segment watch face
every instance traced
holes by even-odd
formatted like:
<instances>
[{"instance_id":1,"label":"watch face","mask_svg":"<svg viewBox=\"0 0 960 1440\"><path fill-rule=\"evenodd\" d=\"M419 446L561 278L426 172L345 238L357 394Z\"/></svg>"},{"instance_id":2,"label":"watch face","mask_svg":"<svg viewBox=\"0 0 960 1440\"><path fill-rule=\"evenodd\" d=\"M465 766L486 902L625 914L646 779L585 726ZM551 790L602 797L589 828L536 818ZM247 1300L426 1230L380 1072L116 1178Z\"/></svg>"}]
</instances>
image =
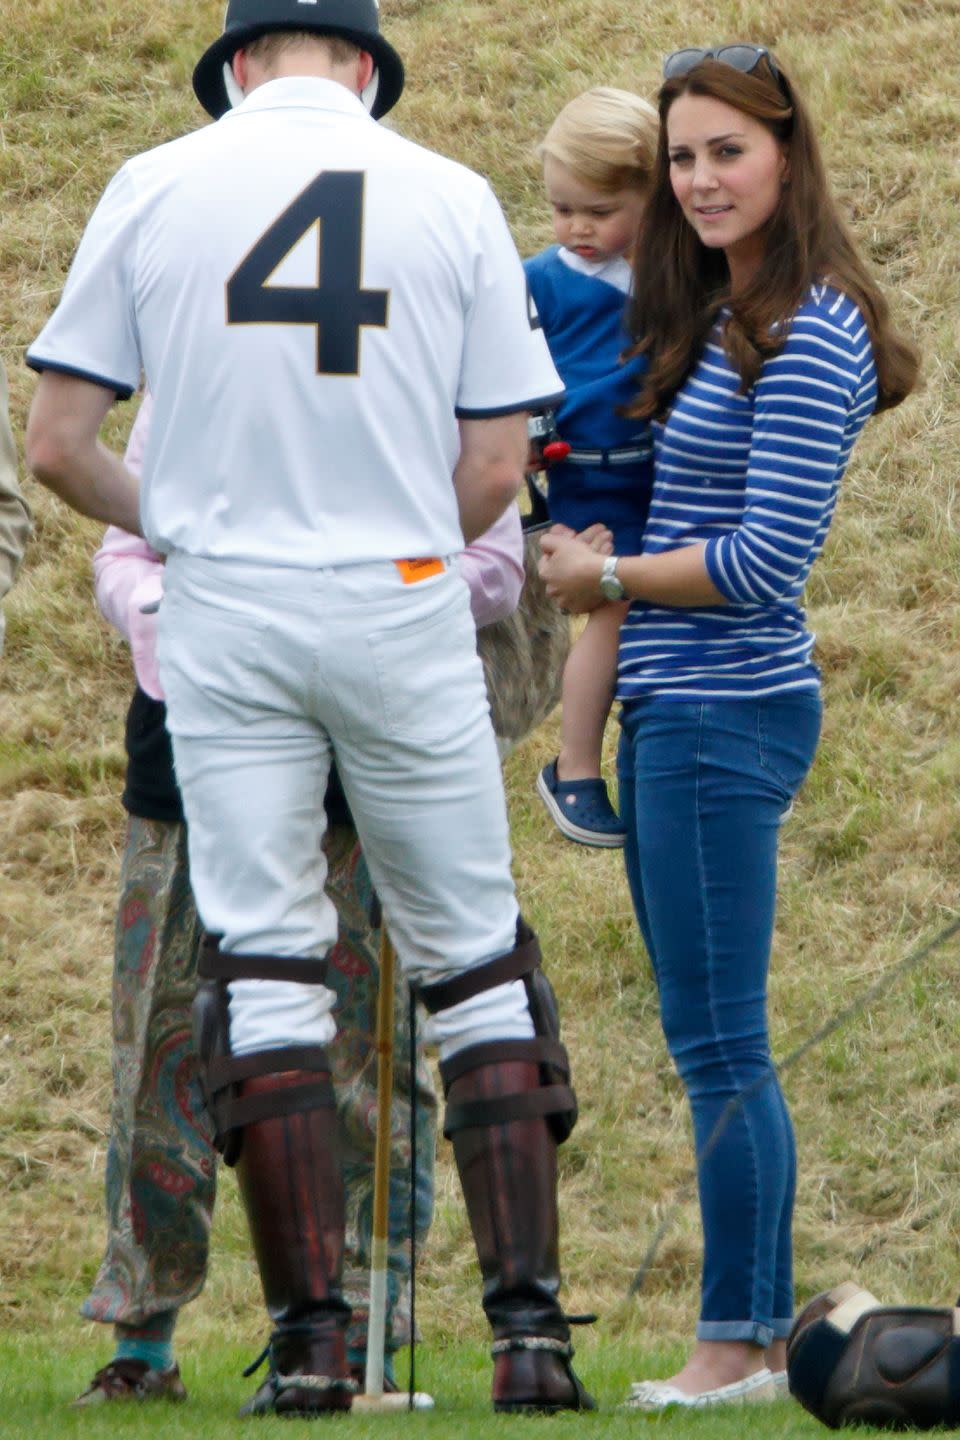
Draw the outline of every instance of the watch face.
<instances>
[{"instance_id":1,"label":"watch face","mask_svg":"<svg viewBox=\"0 0 960 1440\"><path fill-rule=\"evenodd\" d=\"M602 595L609 600L619 600L625 598L625 588L615 572L617 557L609 557L605 562L604 569L599 582L599 587Z\"/></svg>"}]
</instances>

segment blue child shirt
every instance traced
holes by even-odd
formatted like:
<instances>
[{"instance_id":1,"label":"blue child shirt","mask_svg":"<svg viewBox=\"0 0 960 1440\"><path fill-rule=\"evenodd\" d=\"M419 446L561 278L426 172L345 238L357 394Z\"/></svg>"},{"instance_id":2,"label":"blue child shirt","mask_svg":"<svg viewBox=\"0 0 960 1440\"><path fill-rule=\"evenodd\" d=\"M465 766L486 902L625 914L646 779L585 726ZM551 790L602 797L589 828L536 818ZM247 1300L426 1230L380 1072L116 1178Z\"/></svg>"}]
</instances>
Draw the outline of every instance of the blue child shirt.
<instances>
[{"instance_id":1,"label":"blue child shirt","mask_svg":"<svg viewBox=\"0 0 960 1440\"><path fill-rule=\"evenodd\" d=\"M599 520L611 528L617 553L639 553L653 484L653 451L651 430L646 421L627 418L618 412L635 398L646 363L642 357L625 364L620 359L630 342L624 323L630 268L623 258L594 265L556 244L525 262L528 285L552 358L567 390L555 413L559 434L572 448L571 459L551 465L547 471L550 518L578 531Z\"/></svg>"}]
</instances>

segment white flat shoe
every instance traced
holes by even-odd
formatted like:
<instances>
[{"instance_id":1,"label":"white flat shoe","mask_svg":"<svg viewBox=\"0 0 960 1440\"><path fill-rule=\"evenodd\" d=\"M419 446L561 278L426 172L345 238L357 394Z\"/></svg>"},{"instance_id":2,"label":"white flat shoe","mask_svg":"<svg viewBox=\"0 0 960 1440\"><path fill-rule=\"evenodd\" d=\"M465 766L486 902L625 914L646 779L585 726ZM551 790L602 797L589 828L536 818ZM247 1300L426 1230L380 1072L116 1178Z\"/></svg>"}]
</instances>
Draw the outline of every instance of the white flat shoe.
<instances>
[{"instance_id":1,"label":"white flat shoe","mask_svg":"<svg viewBox=\"0 0 960 1440\"><path fill-rule=\"evenodd\" d=\"M789 1388L788 1375L786 1370L771 1372L775 1387L776 1393L778 1399L788 1399L792 1398Z\"/></svg>"},{"instance_id":2,"label":"white flat shoe","mask_svg":"<svg viewBox=\"0 0 960 1440\"><path fill-rule=\"evenodd\" d=\"M653 1413L665 1411L672 1408L699 1409L724 1405L772 1401L781 1393L776 1379L770 1369L764 1368L745 1379L693 1395L686 1393L667 1381L649 1380L633 1383L629 1397L617 1409L642 1411Z\"/></svg>"}]
</instances>

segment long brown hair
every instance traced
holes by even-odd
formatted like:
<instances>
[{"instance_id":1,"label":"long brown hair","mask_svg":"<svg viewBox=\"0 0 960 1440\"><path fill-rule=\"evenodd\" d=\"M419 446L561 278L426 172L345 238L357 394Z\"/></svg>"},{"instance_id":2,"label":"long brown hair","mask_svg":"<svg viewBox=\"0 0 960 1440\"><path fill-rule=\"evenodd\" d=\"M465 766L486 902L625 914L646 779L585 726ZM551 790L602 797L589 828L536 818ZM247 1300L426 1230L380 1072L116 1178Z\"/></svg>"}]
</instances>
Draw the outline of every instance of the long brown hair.
<instances>
[{"instance_id":1,"label":"long brown hair","mask_svg":"<svg viewBox=\"0 0 960 1440\"><path fill-rule=\"evenodd\" d=\"M809 113L777 58L774 71L764 57L749 75L714 59L705 59L681 76L665 81L658 97L660 132L652 185L635 251L635 276L628 322L636 343L632 354L648 354L651 362L639 395L627 413L642 418L662 418L702 351L722 305L730 308L724 331L724 348L746 391L755 382L765 359L783 347L789 322L813 284L827 281L859 306L871 338L878 381L877 411L898 405L918 382L918 350L892 326L886 299L864 263L832 196ZM788 177L768 226L764 257L746 288L731 298L727 262L723 251L705 246L684 216L672 190L666 126L671 105L683 93L714 98L763 123L785 149Z\"/></svg>"}]
</instances>

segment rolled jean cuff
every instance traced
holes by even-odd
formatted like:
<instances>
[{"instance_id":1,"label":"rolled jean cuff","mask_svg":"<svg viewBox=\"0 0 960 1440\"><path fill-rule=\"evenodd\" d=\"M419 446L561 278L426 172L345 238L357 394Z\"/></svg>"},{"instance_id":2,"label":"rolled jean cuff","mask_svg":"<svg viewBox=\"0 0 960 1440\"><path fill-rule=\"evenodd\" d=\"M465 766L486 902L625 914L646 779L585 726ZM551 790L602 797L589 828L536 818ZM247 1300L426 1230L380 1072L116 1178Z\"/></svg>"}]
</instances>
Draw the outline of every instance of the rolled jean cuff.
<instances>
[{"instance_id":1,"label":"rolled jean cuff","mask_svg":"<svg viewBox=\"0 0 960 1440\"><path fill-rule=\"evenodd\" d=\"M708 1341L736 1341L752 1343L765 1349L775 1338L774 1322L768 1323L749 1321L721 1321L713 1322L700 1320L696 1328L696 1339Z\"/></svg>"},{"instance_id":2,"label":"rolled jean cuff","mask_svg":"<svg viewBox=\"0 0 960 1440\"><path fill-rule=\"evenodd\" d=\"M772 1320L773 1338L776 1340L784 1340L788 1338L793 1326L793 1317Z\"/></svg>"}]
</instances>

